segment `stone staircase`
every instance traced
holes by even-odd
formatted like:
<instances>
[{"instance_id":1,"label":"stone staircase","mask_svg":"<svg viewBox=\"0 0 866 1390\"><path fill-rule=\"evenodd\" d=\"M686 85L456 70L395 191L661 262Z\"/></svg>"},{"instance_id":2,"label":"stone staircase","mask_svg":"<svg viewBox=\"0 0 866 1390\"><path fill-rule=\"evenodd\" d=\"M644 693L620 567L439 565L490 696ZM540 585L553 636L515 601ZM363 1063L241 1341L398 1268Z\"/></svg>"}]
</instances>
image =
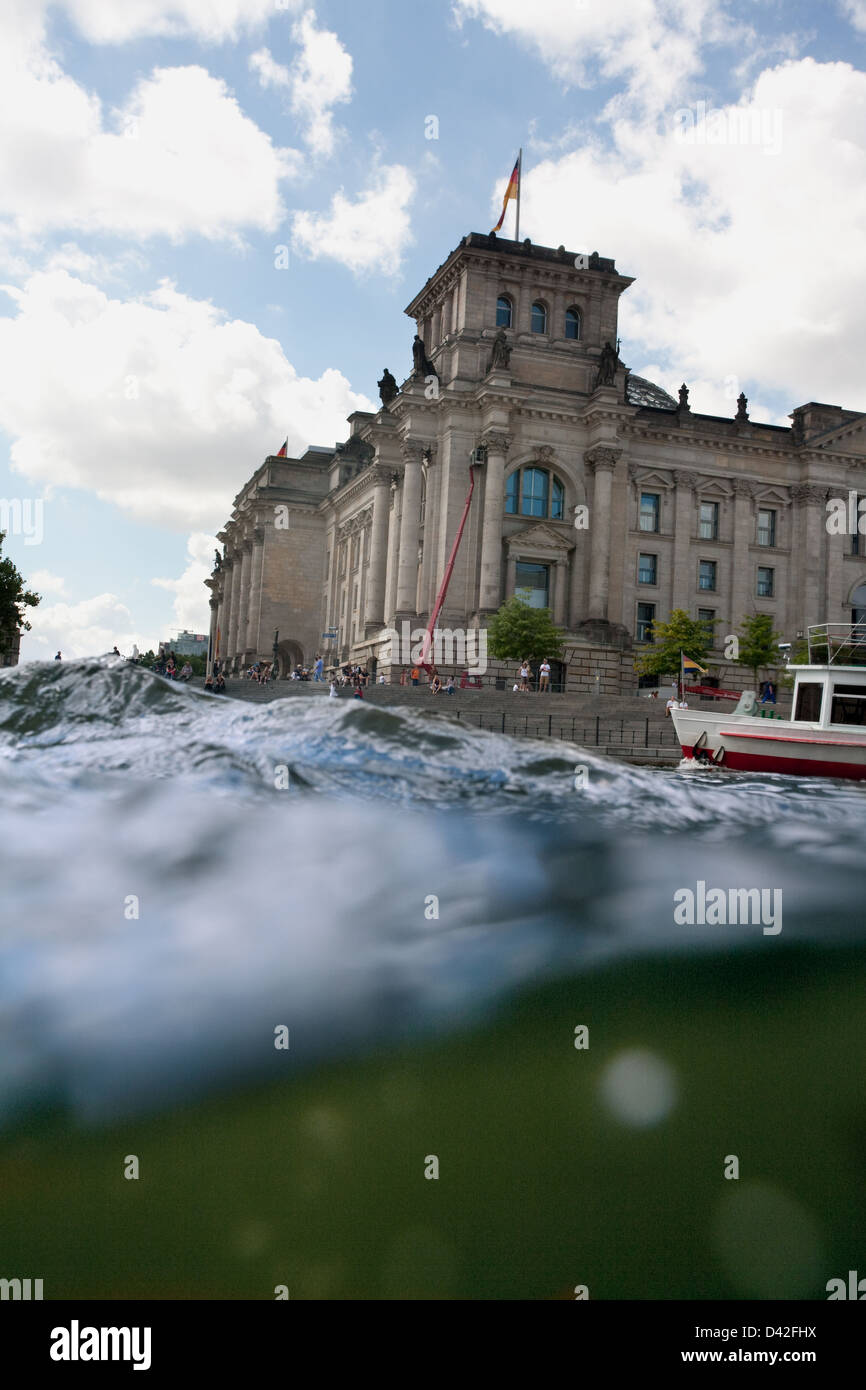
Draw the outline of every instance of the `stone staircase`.
<instances>
[{"instance_id":1,"label":"stone staircase","mask_svg":"<svg viewBox=\"0 0 866 1390\"><path fill-rule=\"evenodd\" d=\"M520 693L496 690L491 684L478 689L457 689L453 695L432 696L426 684L417 687L394 685L369 685L364 692L365 703L387 708L399 706L422 712L434 718L451 718L481 728L518 737L568 740L595 753L653 766L677 765L682 756L663 702L642 697L600 696L594 694ZM225 693L231 698L263 703L278 699L327 699L328 683L281 681L262 687L246 679L229 678ZM353 699L349 687L342 687L339 699ZM191 684L200 687L204 684L198 679ZM711 709L714 702L700 702Z\"/></svg>"}]
</instances>

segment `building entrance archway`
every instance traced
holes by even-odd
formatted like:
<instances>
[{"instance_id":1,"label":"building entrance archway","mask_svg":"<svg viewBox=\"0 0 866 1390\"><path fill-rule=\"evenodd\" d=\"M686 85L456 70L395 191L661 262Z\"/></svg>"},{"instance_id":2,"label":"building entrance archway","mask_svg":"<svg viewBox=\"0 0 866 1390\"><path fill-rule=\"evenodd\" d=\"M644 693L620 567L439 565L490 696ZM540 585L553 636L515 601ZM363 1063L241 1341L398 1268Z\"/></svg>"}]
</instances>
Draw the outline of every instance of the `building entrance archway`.
<instances>
[{"instance_id":1,"label":"building entrance archway","mask_svg":"<svg viewBox=\"0 0 866 1390\"><path fill-rule=\"evenodd\" d=\"M292 640L285 640L278 643L276 679L286 679L295 667L304 665L304 656L303 649L300 644Z\"/></svg>"}]
</instances>

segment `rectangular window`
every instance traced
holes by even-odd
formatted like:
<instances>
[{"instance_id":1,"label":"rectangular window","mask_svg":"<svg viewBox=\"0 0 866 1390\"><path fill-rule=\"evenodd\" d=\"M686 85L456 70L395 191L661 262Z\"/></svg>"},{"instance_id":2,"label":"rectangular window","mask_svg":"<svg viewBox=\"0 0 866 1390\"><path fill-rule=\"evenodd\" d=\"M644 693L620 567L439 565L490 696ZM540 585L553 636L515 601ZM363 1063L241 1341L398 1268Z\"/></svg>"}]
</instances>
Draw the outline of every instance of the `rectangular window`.
<instances>
[{"instance_id":1,"label":"rectangular window","mask_svg":"<svg viewBox=\"0 0 866 1390\"><path fill-rule=\"evenodd\" d=\"M714 540L718 538L719 504L702 502L699 509L699 538Z\"/></svg>"},{"instance_id":2,"label":"rectangular window","mask_svg":"<svg viewBox=\"0 0 866 1390\"><path fill-rule=\"evenodd\" d=\"M858 496L857 501L857 518L858 530L855 530L851 538L851 553L854 555L863 555L864 551L863 542L865 538L859 534L859 527L860 513L859 509L862 498Z\"/></svg>"},{"instance_id":3,"label":"rectangular window","mask_svg":"<svg viewBox=\"0 0 866 1390\"><path fill-rule=\"evenodd\" d=\"M518 562L516 566L515 595L532 608L547 608L549 604L549 566L541 564Z\"/></svg>"},{"instance_id":4,"label":"rectangular window","mask_svg":"<svg viewBox=\"0 0 866 1390\"><path fill-rule=\"evenodd\" d=\"M717 586L716 583L717 563L714 561L700 560L699 567L698 585L700 590L709 591L715 591Z\"/></svg>"},{"instance_id":5,"label":"rectangular window","mask_svg":"<svg viewBox=\"0 0 866 1390\"><path fill-rule=\"evenodd\" d=\"M863 726L866 722L866 686L836 684L833 688L830 722L834 724L842 724Z\"/></svg>"},{"instance_id":6,"label":"rectangular window","mask_svg":"<svg viewBox=\"0 0 866 1390\"><path fill-rule=\"evenodd\" d=\"M758 567L757 576L757 596L770 598L774 596L774 568Z\"/></svg>"},{"instance_id":7,"label":"rectangular window","mask_svg":"<svg viewBox=\"0 0 866 1390\"><path fill-rule=\"evenodd\" d=\"M799 683L797 690L797 696L794 717L794 721L819 722L823 687L821 683Z\"/></svg>"},{"instance_id":8,"label":"rectangular window","mask_svg":"<svg viewBox=\"0 0 866 1390\"><path fill-rule=\"evenodd\" d=\"M651 631L655 616L655 605L647 603L638 603L635 637L638 642L648 642L652 640Z\"/></svg>"},{"instance_id":9,"label":"rectangular window","mask_svg":"<svg viewBox=\"0 0 866 1390\"><path fill-rule=\"evenodd\" d=\"M506 514L517 514L518 508L519 469L510 475L506 484L506 503L505 508Z\"/></svg>"},{"instance_id":10,"label":"rectangular window","mask_svg":"<svg viewBox=\"0 0 866 1390\"><path fill-rule=\"evenodd\" d=\"M774 547L776 543L776 511L759 509L757 516L757 543L762 546Z\"/></svg>"},{"instance_id":11,"label":"rectangular window","mask_svg":"<svg viewBox=\"0 0 866 1390\"><path fill-rule=\"evenodd\" d=\"M653 554L645 554L641 553L638 558L638 583L643 584L655 585L657 582L657 556Z\"/></svg>"},{"instance_id":12,"label":"rectangular window","mask_svg":"<svg viewBox=\"0 0 866 1390\"><path fill-rule=\"evenodd\" d=\"M645 532L659 532L660 498L658 494L642 493L640 502L639 529Z\"/></svg>"}]
</instances>

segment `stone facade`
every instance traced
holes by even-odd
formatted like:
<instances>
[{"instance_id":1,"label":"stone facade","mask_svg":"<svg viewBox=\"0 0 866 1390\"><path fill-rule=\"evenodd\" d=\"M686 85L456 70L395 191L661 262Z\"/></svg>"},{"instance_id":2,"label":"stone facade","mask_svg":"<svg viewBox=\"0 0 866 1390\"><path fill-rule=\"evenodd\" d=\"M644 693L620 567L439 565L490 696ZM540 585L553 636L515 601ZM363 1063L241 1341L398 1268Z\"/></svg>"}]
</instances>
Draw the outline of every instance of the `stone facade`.
<instances>
[{"instance_id":1,"label":"stone facade","mask_svg":"<svg viewBox=\"0 0 866 1390\"><path fill-rule=\"evenodd\" d=\"M464 507L475 450L475 490L438 627L465 630L478 627L516 590L548 608L566 634L567 687L616 693L635 689L633 660L649 622L676 609L715 616L717 644L749 614L766 611L789 641L812 622L845 622L866 605L866 538L827 534L825 500L866 492L866 415L812 402L793 411L791 428L752 423L743 396L729 419L692 412L685 388L678 403L660 388L630 373L616 357L618 301L632 282L608 259L470 233L407 307L425 348L395 398L375 414L353 414L347 441L332 448L313 447L298 459L268 457L239 494L221 538L225 552L211 578L211 650L234 670L269 655L278 629L281 669L322 651L328 660L388 663L387 628L424 627L433 608Z\"/></svg>"}]
</instances>

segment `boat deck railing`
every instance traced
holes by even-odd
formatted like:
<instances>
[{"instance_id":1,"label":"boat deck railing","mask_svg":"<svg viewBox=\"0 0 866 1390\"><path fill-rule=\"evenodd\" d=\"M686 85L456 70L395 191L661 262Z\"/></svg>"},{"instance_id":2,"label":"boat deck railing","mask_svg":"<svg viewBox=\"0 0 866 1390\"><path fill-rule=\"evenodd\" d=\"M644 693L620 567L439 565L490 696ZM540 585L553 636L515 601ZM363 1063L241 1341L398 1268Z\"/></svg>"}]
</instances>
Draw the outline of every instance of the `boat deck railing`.
<instances>
[{"instance_id":1,"label":"boat deck railing","mask_svg":"<svg viewBox=\"0 0 866 1390\"><path fill-rule=\"evenodd\" d=\"M866 665L866 620L865 622L814 625L807 628L807 637L809 664L822 665Z\"/></svg>"}]
</instances>

